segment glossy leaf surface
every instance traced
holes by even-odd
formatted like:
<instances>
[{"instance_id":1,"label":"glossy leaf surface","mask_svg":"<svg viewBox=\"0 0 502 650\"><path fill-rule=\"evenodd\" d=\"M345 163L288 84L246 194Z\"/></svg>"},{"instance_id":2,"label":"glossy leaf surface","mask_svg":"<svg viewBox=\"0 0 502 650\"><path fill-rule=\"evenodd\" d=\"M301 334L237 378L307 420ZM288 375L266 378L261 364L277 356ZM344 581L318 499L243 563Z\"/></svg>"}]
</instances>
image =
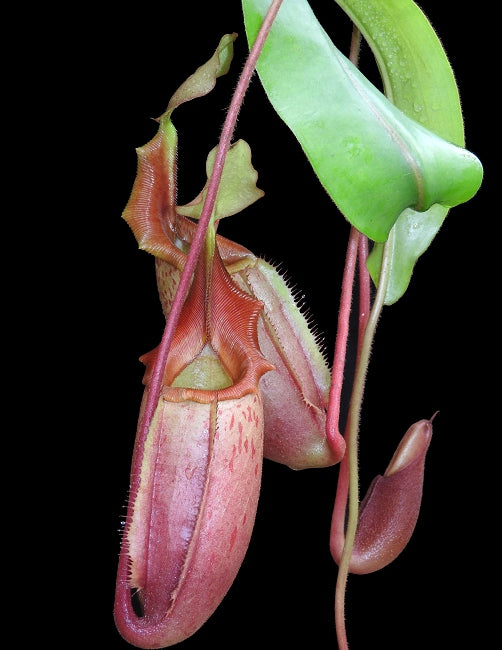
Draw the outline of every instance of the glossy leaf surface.
<instances>
[{"instance_id":1,"label":"glossy leaf surface","mask_svg":"<svg viewBox=\"0 0 502 650\"><path fill-rule=\"evenodd\" d=\"M438 135L459 146L465 146L463 122L459 93L452 69L439 39L428 19L413 0L337 0L337 2L355 23L374 54L382 79L385 95L404 113ZM391 304L397 301L407 289L416 261L427 249L443 223L449 211L447 207L437 204L425 212L417 212L412 209L405 210L396 221L385 303ZM384 245L376 243L368 259L368 267L373 279L377 284Z\"/></svg>"},{"instance_id":2,"label":"glossy leaf surface","mask_svg":"<svg viewBox=\"0 0 502 650\"><path fill-rule=\"evenodd\" d=\"M384 242L401 213L408 208L414 208L424 215L433 204L442 204L445 208L470 200L480 186L482 175L482 167L474 155L438 136L407 116L378 91L333 44L305 0L290 0L282 5L257 65L261 81L273 106L297 137L321 182L347 219L359 230L375 241ZM253 41L269 4L266 0L243 0L246 27L249 40ZM389 33L375 27L374 31L384 43L388 42Z\"/></svg>"}]
</instances>

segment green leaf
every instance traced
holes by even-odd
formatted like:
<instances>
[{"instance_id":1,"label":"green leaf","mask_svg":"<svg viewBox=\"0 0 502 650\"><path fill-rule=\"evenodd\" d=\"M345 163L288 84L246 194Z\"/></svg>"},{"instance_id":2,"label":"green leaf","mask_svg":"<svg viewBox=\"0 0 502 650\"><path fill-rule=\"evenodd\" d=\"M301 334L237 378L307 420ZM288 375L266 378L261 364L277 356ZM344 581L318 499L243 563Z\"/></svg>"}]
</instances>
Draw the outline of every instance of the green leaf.
<instances>
[{"instance_id":1,"label":"green leaf","mask_svg":"<svg viewBox=\"0 0 502 650\"><path fill-rule=\"evenodd\" d=\"M421 213L411 209L404 210L399 217L394 227L394 235L392 248L390 252L390 269L386 292L385 304L393 304L404 294L409 284L415 263L418 258L429 246L443 222L448 210L439 204L435 204L428 211ZM384 246L383 244L375 244L366 264L374 281L378 285Z\"/></svg>"},{"instance_id":2,"label":"green leaf","mask_svg":"<svg viewBox=\"0 0 502 650\"><path fill-rule=\"evenodd\" d=\"M430 130L458 146L465 145L462 111L457 86L452 69L439 39L430 23L419 7L411 0L337 0L337 2L357 26L373 52L382 78L385 94L398 108ZM449 213L449 209L437 204L424 213L418 213L410 209L404 211L397 220L391 256L391 265L385 303L392 304L402 296L408 287L416 261L428 247ZM368 260L368 268L374 281L378 284L383 248L382 244L375 244Z\"/></svg>"},{"instance_id":3,"label":"green leaf","mask_svg":"<svg viewBox=\"0 0 502 650\"><path fill-rule=\"evenodd\" d=\"M347 58L338 51L313 14L306 0L288 0L281 7L258 61L257 69L266 92L273 106L298 139L321 182L346 218L359 230L375 241L384 242L403 209L412 208L425 213L436 202L448 207L470 200L480 186L483 168L474 155L438 136L407 116L374 87ZM253 43L269 4L268 0L242 0L248 40ZM389 40L387 32L375 39ZM414 112L420 107L413 99Z\"/></svg>"},{"instance_id":4,"label":"green leaf","mask_svg":"<svg viewBox=\"0 0 502 650\"><path fill-rule=\"evenodd\" d=\"M243 140L239 140L228 149L213 211L214 219L220 219L237 213L244 209L263 196L264 192L256 186L257 174L251 163L251 151L249 145ZM187 205L177 207L177 211L184 216L199 219L201 214L207 192L208 181L199 195ZM208 155L206 166L206 172L209 180L213 168L217 150L216 146Z\"/></svg>"},{"instance_id":5,"label":"green leaf","mask_svg":"<svg viewBox=\"0 0 502 650\"><path fill-rule=\"evenodd\" d=\"M381 75L385 94L391 102L407 115L438 135L459 146L465 146L462 114L457 85L449 62L440 41L428 19L413 0L335 0L358 28L370 47L375 58Z\"/></svg>"}]
</instances>

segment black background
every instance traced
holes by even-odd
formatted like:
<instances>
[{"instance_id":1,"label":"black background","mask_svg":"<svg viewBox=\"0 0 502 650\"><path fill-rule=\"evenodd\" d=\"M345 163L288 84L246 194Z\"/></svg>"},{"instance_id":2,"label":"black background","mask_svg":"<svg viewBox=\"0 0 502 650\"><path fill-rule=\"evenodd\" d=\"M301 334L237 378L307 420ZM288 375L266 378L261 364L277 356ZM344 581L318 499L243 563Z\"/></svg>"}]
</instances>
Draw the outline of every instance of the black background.
<instances>
[{"instance_id":1,"label":"black background","mask_svg":"<svg viewBox=\"0 0 502 650\"><path fill-rule=\"evenodd\" d=\"M46 347L46 362L56 366L55 399L51 402L49 455L63 448L64 458L51 472L58 485L51 500L63 530L53 536L55 568L63 568L62 577L44 588L56 623L49 628L53 640L74 639L86 647L129 648L115 630L112 615L115 575L143 373L138 357L159 343L164 325L156 292L153 258L140 250L122 216L136 172L136 148L152 138L171 95L188 75L211 56L222 34L238 32L233 66L210 96L183 106L173 116L179 135L179 202L189 202L204 184L206 153L214 146L247 52L240 3L187 2L150 3L101 7L87 4L42 16L50 23L28 65L41 85L28 108L29 122L42 128L41 152L36 155L37 166L49 168L49 178L40 194L44 218L37 222L44 235L52 238L46 258L56 262L48 282L55 306L47 299L45 312L53 316L54 345ZM362 493L374 475L383 471L397 443L410 424L439 410L427 463L423 507L414 537L401 556L381 573L350 577L347 596L347 628L352 649L387 648L482 647L492 624L486 585L495 579L494 561L499 544L489 516L496 449L492 441L500 431L488 393L497 377L495 338L499 331L494 271L498 245L496 229L494 138L490 133L494 102L484 71L490 59L486 26L474 7L463 13L457 3L428 1L420 3L441 38L457 78L465 117L467 147L480 158L485 168L484 186L471 201L452 210L431 247L419 261L406 295L395 305L385 309L377 331L363 408L360 443ZM334 648L333 603L336 568L329 555L328 534L338 469L294 472L265 460L263 485L254 535L240 574L216 614L181 648L189 650L213 645L222 650L240 643ZM265 198L223 224L220 231L285 269L292 284L299 288L330 352L334 341L339 292L348 228L318 183L293 136L275 114L255 76L246 98L234 136L249 141ZM318 1L310 3L340 49L347 52L351 29L335 3ZM48 113L42 125L38 119L41 104ZM374 74L367 52L361 61Z\"/></svg>"}]
</instances>

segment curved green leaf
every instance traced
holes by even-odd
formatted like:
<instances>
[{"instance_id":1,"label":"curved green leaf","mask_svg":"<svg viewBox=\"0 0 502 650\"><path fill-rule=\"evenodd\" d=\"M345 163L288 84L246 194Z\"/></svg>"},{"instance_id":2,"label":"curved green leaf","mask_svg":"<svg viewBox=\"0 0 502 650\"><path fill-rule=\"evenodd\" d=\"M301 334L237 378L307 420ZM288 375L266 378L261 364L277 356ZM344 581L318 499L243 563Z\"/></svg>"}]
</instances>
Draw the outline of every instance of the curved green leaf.
<instances>
[{"instance_id":1,"label":"curved green leaf","mask_svg":"<svg viewBox=\"0 0 502 650\"><path fill-rule=\"evenodd\" d=\"M465 146L462 114L458 90L454 75L438 36L422 11L412 0L335 0L358 28L374 54L382 78L385 94L391 102L407 115L438 135L459 146Z\"/></svg>"},{"instance_id":2,"label":"curved green leaf","mask_svg":"<svg viewBox=\"0 0 502 650\"><path fill-rule=\"evenodd\" d=\"M465 145L462 113L458 90L454 75L441 43L429 21L418 6L411 0L335 0L357 26L373 52L382 78L385 94L398 108L430 130L458 146ZM436 204L424 213L417 213L410 209L404 211L396 221L390 271L385 302L392 305L406 292L417 259L428 247L441 226L449 211L447 207ZM374 281L378 282L384 245L376 243L368 259L368 268Z\"/></svg>"},{"instance_id":3,"label":"curved green leaf","mask_svg":"<svg viewBox=\"0 0 502 650\"><path fill-rule=\"evenodd\" d=\"M411 209L404 210L397 220L393 230L394 235L392 249L390 253L390 269L386 292L385 304L389 305L395 303L405 292L409 284L416 260L422 255L429 246L445 219L448 209L438 204L434 204L428 211L421 213ZM376 243L373 248L367 260L367 265L373 279L377 285L379 277L383 253L384 245Z\"/></svg>"},{"instance_id":4,"label":"curved green leaf","mask_svg":"<svg viewBox=\"0 0 502 650\"><path fill-rule=\"evenodd\" d=\"M335 47L313 14L306 0L287 0L281 7L258 62L257 69L271 103L298 139L320 180L341 211L354 226L376 242L384 242L402 211L413 206L429 221L429 208L438 202L447 207L469 200L481 184L482 168L475 156L433 133L406 115L373 86ZM372 32L374 42L382 43L380 62L397 90L415 82L413 65L402 67L388 28L381 25ZM253 41L269 5L268 0L243 0L245 23L249 41ZM421 117L437 109L435 102L422 108L415 94L411 92L412 111ZM462 132L454 118L455 133L446 132L448 119L443 117L444 128L437 132L459 140ZM362 12L372 28L372 12ZM399 14L394 7L393 20L399 21Z\"/></svg>"}]
</instances>

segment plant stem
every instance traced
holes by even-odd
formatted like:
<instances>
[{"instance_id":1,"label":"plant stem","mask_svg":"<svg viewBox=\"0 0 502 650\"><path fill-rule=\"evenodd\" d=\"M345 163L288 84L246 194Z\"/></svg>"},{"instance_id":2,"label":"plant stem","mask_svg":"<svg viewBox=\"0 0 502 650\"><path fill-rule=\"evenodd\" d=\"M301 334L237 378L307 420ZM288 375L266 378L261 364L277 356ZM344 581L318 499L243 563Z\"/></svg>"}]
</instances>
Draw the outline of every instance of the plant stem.
<instances>
[{"instance_id":1,"label":"plant stem","mask_svg":"<svg viewBox=\"0 0 502 650\"><path fill-rule=\"evenodd\" d=\"M348 650L348 644L345 623L345 596L351 557L357 529L359 510L358 436L360 417L365 385L371 350L378 322L384 305L390 270L394 237L393 229L384 247L382 262L376 295L364 331L359 351L350 403L345 437L347 445L346 455L347 459L349 479L348 498L348 516L345 534L345 542L339 566L335 595L335 623L339 650Z\"/></svg>"},{"instance_id":2,"label":"plant stem","mask_svg":"<svg viewBox=\"0 0 502 650\"><path fill-rule=\"evenodd\" d=\"M353 226L350 231L344 267L341 291L340 303L332 368L328 413L326 421L326 433L330 443L339 433L339 426L341 398L346 357L347 344L349 332L350 316L357 256L360 234ZM337 502L339 499L339 494L337 490ZM345 510L345 503L342 508ZM337 504L335 500L335 509Z\"/></svg>"}]
</instances>

